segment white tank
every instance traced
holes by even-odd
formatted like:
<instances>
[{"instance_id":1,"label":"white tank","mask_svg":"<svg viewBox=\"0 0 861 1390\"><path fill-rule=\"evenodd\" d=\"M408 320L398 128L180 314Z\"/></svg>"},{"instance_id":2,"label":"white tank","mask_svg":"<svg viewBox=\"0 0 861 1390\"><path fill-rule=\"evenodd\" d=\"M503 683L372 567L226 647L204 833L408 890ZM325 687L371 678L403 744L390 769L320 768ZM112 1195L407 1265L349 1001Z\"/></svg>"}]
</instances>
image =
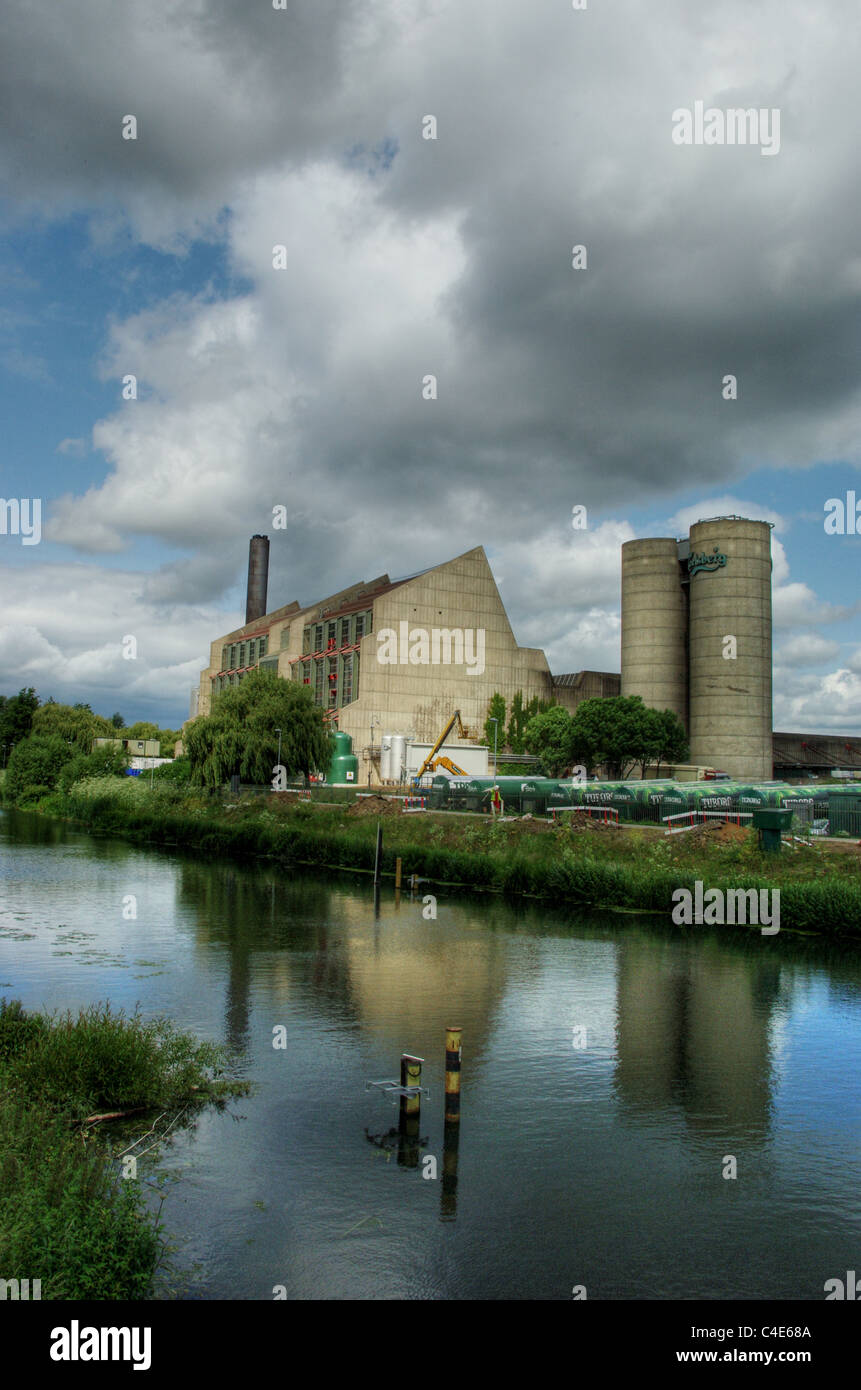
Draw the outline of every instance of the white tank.
<instances>
[{"instance_id":1,"label":"white tank","mask_svg":"<svg viewBox=\"0 0 861 1390\"><path fill-rule=\"evenodd\" d=\"M383 783L392 780L392 733L384 733L382 737L381 746L380 769L380 778Z\"/></svg>"},{"instance_id":2,"label":"white tank","mask_svg":"<svg viewBox=\"0 0 861 1390\"><path fill-rule=\"evenodd\" d=\"M396 734L391 737L391 756L390 773L392 781L400 782L405 774L404 770L406 761L406 738L402 735Z\"/></svg>"}]
</instances>

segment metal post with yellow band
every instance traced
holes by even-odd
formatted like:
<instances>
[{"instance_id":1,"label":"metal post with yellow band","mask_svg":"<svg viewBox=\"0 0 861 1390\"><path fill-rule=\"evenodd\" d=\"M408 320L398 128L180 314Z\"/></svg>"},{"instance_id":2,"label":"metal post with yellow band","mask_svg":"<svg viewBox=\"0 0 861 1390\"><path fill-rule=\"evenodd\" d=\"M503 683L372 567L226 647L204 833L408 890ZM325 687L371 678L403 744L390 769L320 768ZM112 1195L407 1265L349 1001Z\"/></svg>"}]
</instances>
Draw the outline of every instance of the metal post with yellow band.
<instances>
[{"instance_id":1,"label":"metal post with yellow band","mask_svg":"<svg viewBox=\"0 0 861 1390\"><path fill-rule=\"evenodd\" d=\"M460 1117L461 1049L462 1027L447 1027L445 1047L445 1123L457 1123Z\"/></svg>"},{"instance_id":2,"label":"metal post with yellow band","mask_svg":"<svg viewBox=\"0 0 861 1390\"><path fill-rule=\"evenodd\" d=\"M423 1059L407 1054L401 1054L400 1083L402 1088L420 1088ZM420 1089L413 1095L408 1096L402 1095L400 1101L400 1113L402 1117L419 1116L421 1104Z\"/></svg>"}]
</instances>

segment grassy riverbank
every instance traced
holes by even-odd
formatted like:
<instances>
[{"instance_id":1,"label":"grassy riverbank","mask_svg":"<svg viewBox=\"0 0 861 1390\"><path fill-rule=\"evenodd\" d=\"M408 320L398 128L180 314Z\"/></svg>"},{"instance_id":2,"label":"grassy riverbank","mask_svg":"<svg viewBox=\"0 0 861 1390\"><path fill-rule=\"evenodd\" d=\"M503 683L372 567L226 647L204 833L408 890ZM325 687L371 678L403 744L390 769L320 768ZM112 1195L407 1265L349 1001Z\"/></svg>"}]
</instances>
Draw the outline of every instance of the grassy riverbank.
<instances>
[{"instance_id":1,"label":"grassy riverbank","mask_svg":"<svg viewBox=\"0 0 861 1390\"><path fill-rule=\"evenodd\" d=\"M129 1019L103 1006L60 1018L24 1013L17 1001L0 1003L0 1279L29 1281L40 1280L42 1299L140 1299L148 1297L165 1248L160 1219L146 1210L133 1162L143 1138L151 1148L168 1129L206 1103L218 1102L244 1088L220 1079L222 1052L174 1029L166 1020ZM132 1138L127 1125L116 1143L109 1138L117 1118L133 1116L138 1139Z\"/></svg>"},{"instance_id":2,"label":"grassy riverbank","mask_svg":"<svg viewBox=\"0 0 861 1390\"><path fill-rule=\"evenodd\" d=\"M393 805L384 819L383 873L393 876L396 858L402 858L404 875L417 874L430 883L542 898L561 904L672 913L674 891L702 881L709 888L780 889L780 927L832 936L861 936L861 864L858 857L815 844L785 848L778 857L760 853L755 834L731 828L668 838L651 829L603 827L593 823L552 826L545 821L518 819L494 823L485 817L447 814L402 814ZM273 796L243 799L227 805L178 787L148 786L140 779L103 778L75 785L68 796L50 798L40 809L72 819L92 830L219 855L268 858L279 862L372 871L377 820L345 805L329 806Z\"/></svg>"}]
</instances>

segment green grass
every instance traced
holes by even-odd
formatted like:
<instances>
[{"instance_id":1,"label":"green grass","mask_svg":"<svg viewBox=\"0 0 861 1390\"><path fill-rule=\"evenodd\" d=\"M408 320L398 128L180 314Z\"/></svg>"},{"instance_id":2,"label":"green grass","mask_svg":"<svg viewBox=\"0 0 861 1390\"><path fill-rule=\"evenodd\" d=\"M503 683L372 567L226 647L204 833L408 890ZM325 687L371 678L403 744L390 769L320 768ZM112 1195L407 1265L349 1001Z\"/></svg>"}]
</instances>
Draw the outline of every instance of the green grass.
<instances>
[{"instance_id":1,"label":"green grass","mask_svg":"<svg viewBox=\"0 0 861 1390\"><path fill-rule=\"evenodd\" d=\"M123 1178L107 1132L91 1121L93 1115L119 1111L140 1113L143 1132L152 1126L154 1112L177 1117L247 1088L223 1079L223 1051L179 1031L164 1019L145 1022L102 1005L58 1018L24 1012L18 1001L0 1000L0 1278L40 1280L42 1299L140 1299L151 1295L154 1276L165 1249L159 1218L147 1212L138 1181Z\"/></svg>"},{"instance_id":2,"label":"green grass","mask_svg":"<svg viewBox=\"0 0 861 1390\"><path fill-rule=\"evenodd\" d=\"M405 877L413 872L436 883L587 906L622 908L672 915L674 891L702 880L709 888L781 888L781 928L848 936L861 934L861 867L855 857L815 845L784 849L778 857L760 852L755 833L725 844L686 835L668 837L644 828L579 832L572 824L534 831L526 821L491 822L487 817L439 813L383 818L383 873L391 875L400 856ZM377 818L350 816L348 805L325 805L314 802L280 802L271 797L246 797L223 805L206 794L129 784L129 779L105 778L75 785L66 801L66 814L96 832L124 835L219 856L271 859L281 863L370 872L374 863Z\"/></svg>"}]
</instances>

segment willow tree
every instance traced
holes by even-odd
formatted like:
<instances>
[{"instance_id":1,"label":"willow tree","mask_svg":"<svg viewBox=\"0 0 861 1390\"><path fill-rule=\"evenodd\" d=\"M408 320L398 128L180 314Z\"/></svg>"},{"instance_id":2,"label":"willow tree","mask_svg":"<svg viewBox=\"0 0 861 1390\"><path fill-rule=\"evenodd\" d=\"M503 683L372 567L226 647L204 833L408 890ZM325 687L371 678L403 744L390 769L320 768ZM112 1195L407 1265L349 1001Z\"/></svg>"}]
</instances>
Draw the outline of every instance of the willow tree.
<instances>
[{"instance_id":1,"label":"willow tree","mask_svg":"<svg viewBox=\"0 0 861 1390\"><path fill-rule=\"evenodd\" d=\"M278 754L280 728L280 761L289 775L304 774L306 781L312 771L326 771L332 758L333 740L323 723L321 710L315 706L308 688L280 678L273 672L257 670L213 699L211 715L198 717L185 731L184 747L191 764L191 780L194 785L220 786L236 774L246 781L258 784L271 783Z\"/></svg>"}]
</instances>

